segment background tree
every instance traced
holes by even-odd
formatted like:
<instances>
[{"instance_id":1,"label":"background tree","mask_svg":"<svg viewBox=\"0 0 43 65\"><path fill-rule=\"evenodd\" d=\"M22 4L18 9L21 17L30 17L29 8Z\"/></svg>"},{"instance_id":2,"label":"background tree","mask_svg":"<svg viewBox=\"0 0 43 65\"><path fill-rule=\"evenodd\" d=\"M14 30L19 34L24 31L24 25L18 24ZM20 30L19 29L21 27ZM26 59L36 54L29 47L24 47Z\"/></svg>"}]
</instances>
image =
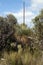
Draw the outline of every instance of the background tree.
<instances>
[{"instance_id":1,"label":"background tree","mask_svg":"<svg viewBox=\"0 0 43 65\"><path fill-rule=\"evenodd\" d=\"M0 17L0 50L6 47L6 48L9 48L10 47L10 43L11 41L15 41L15 38L13 39L13 36L15 32L15 27L14 27L16 25L17 21L16 18L13 15L10 16L10 15L8 17ZM12 25L11 25L12 24ZM14 26L13 25L14 25Z\"/></svg>"},{"instance_id":2,"label":"background tree","mask_svg":"<svg viewBox=\"0 0 43 65\"><path fill-rule=\"evenodd\" d=\"M41 10L39 14L39 15L36 16L33 20L34 28L33 26L33 31L34 35L33 33L35 39L34 42L36 48L43 49L43 10Z\"/></svg>"},{"instance_id":3,"label":"background tree","mask_svg":"<svg viewBox=\"0 0 43 65\"><path fill-rule=\"evenodd\" d=\"M7 20L10 25L13 25L17 23L17 20L14 15L10 14L7 15Z\"/></svg>"},{"instance_id":4,"label":"background tree","mask_svg":"<svg viewBox=\"0 0 43 65\"><path fill-rule=\"evenodd\" d=\"M37 16L33 19L34 29L35 35L36 37L39 41L43 39L43 9L38 16Z\"/></svg>"}]
</instances>

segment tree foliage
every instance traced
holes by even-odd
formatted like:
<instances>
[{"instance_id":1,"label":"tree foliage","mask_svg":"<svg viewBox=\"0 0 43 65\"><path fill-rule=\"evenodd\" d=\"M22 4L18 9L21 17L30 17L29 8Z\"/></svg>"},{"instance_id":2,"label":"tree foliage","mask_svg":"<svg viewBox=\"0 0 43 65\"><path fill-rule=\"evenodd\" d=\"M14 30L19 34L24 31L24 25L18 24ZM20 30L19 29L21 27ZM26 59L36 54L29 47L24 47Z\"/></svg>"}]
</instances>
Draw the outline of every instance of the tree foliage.
<instances>
[{"instance_id":1,"label":"tree foliage","mask_svg":"<svg viewBox=\"0 0 43 65\"><path fill-rule=\"evenodd\" d=\"M33 19L34 29L35 34L38 40L42 40L43 38L43 10L41 10L40 14Z\"/></svg>"},{"instance_id":2,"label":"tree foliage","mask_svg":"<svg viewBox=\"0 0 43 65\"><path fill-rule=\"evenodd\" d=\"M15 29L13 25L17 23L17 21L15 17L12 15L10 14L6 17L0 17L0 50L6 47L7 47L7 48L11 45L9 44L11 40L10 40L12 35L15 33Z\"/></svg>"}]
</instances>

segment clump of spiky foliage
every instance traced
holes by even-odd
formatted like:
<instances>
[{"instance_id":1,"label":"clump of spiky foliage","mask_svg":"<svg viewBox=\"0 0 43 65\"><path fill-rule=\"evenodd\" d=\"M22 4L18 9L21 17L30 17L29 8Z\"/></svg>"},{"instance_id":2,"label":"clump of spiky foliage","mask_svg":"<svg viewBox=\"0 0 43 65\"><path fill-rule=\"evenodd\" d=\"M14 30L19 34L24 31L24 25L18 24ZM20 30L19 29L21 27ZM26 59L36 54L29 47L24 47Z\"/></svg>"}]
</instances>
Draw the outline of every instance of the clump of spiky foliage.
<instances>
[{"instance_id":1,"label":"clump of spiky foliage","mask_svg":"<svg viewBox=\"0 0 43 65\"><path fill-rule=\"evenodd\" d=\"M43 60L41 52L39 49L35 50L33 56L31 53L29 50L29 49L26 48L24 51L19 47L20 48L18 52L12 52L12 51L8 53L6 52L4 52L4 57L3 55L4 60L2 60L1 59L0 64L5 65L42 65L43 61L42 58Z\"/></svg>"}]
</instances>

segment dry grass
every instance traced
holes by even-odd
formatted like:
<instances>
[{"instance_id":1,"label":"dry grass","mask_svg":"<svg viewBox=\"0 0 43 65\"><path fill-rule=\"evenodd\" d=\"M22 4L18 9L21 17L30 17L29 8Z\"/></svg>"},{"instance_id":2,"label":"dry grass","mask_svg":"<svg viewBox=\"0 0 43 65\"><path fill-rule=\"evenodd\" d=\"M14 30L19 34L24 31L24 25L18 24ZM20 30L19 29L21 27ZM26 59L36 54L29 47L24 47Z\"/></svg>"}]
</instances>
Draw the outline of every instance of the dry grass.
<instances>
[{"instance_id":1,"label":"dry grass","mask_svg":"<svg viewBox=\"0 0 43 65\"><path fill-rule=\"evenodd\" d=\"M43 61L42 59L43 59L40 51L37 50L37 52L36 50L33 56L27 48L24 52L23 52L21 48L20 48L18 52L10 52L9 54L6 52L4 52L4 58L3 56L4 60L0 60L0 65L42 65Z\"/></svg>"}]
</instances>

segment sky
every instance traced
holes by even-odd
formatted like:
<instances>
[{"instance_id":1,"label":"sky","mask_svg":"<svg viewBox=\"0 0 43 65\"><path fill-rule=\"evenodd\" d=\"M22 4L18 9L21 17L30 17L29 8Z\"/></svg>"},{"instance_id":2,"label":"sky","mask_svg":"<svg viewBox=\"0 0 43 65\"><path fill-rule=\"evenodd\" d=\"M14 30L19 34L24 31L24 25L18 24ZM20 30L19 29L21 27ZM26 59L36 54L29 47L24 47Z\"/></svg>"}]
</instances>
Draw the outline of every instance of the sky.
<instances>
[{"instance_id":1,"label":"sky","mask_svg":"<svg viewBox=\"0 0 43 65\"><path fill-rule=\"evenodd\" d=\"M18 23L21 23L19 24L23 23L23 1L25 1L25 23L30 27L32 27L32 19L39 14L40 10L43 9L43 0L0 0L0 15L4 16L8 14L13 14L17 19Z\"/></svg>"}]
</instances>

